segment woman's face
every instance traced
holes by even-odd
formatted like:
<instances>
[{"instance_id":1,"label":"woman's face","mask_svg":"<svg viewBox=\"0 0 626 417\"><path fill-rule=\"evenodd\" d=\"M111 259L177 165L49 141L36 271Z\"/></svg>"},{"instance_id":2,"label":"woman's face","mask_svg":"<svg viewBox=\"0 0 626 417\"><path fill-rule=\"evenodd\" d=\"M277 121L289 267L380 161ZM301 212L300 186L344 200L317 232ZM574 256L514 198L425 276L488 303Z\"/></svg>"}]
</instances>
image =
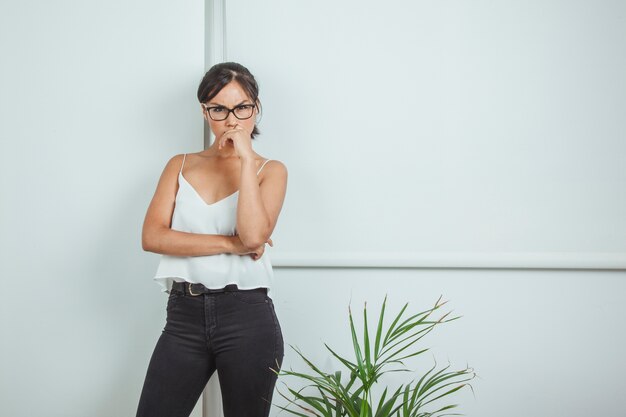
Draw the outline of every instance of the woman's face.
<instances>
[{"instance_id":1,"label":"woman's face","mask_svg":"<svg viewBox=\"0 0 626 417\"><path fill-rule=\"evenodd\" d=\"M255 104L236 81L231 81L220 90L218 94L206 103L206 107L221 107L216 112L224 114L229 111L221 108L232 109L238 106ZM249 134L251 134L256 121L257 110L256 105L252 110L252 116L243 120L238 119L233 112L229 112L227 118L221 121L213 120L209 115L208 111L203 106L203 114L216 138L218 138L225 132L232 129L237 125L242 128ZM245 109L240 111L245 114Z\"/></svg>"}]
</instances>

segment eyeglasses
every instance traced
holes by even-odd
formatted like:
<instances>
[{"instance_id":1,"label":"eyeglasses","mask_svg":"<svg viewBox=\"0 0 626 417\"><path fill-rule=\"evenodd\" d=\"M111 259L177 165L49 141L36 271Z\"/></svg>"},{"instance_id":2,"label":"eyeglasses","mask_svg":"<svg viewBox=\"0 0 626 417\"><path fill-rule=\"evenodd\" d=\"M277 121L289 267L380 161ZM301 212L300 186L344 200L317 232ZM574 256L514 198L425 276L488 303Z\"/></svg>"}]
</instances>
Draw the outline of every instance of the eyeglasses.
<instances>
[{"instance_id":1,"label":"eyeglasses","mask_svg":"<svg viewBox=\"0 0 626 417\"><path fill-rule=\"evenodd\" d=\"M203 103L202 104L203 108L208 112L210 118L215 121L222 121L228 118L231 111L234 114L236 118L240 120L244 120L250 118L253 114L253 110L256 106L252 104L245 104L236 106L232 109L222 106L214 106L210 107Z\"/></svg>"}]
</instances>

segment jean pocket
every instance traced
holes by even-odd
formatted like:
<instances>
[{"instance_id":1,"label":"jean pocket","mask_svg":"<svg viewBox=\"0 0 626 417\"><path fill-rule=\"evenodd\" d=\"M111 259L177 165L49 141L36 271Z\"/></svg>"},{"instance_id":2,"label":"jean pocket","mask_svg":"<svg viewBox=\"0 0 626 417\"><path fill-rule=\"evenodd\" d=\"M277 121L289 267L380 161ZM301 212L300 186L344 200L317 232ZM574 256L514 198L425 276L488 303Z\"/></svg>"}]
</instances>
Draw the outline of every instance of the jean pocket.
<instances>
[{"instance_id":1,"label":"jean pocket","mask_svg":"<svg viewBox=\"0 0 626 417\"><path fill-rule=\"evenodd\" d=\"M244 290L240 291L233 291L228 293L235 299L246 304L260 304L268 302L268 298L265 292L257 291L249 291Z\"/></svg>"}]
</instances>

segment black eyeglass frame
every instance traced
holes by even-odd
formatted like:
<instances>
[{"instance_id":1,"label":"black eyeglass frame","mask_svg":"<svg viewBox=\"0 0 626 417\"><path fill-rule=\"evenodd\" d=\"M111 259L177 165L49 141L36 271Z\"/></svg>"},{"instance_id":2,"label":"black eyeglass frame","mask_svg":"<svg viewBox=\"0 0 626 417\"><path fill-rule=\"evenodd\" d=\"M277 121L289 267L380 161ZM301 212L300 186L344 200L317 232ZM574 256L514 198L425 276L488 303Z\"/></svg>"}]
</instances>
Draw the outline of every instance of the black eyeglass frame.
<instances>
[{"instance_id":1,"label":"black eyeglass frame","mask_svg":"<svg viewBox=\"0 0 626 417\"><path fill-rule=\"evenodd\" d=\"M221 121L226 120L231 112L232 112L235 117L239 120L246 120L252 117L254 111L251 112L250 116L243 118L239 117L235 112L236 108L237 109L248 107L252 107L253 109L257 107L255 104L241 104L232 108L233 109L223 106L209 106L201 102L202 107L206 110L210 118L215 121ZM227 110L226 116L222 119L216 119L211 116L210 109L215 109L213 108L218 108Z\"/></svg>"}]
</instances>

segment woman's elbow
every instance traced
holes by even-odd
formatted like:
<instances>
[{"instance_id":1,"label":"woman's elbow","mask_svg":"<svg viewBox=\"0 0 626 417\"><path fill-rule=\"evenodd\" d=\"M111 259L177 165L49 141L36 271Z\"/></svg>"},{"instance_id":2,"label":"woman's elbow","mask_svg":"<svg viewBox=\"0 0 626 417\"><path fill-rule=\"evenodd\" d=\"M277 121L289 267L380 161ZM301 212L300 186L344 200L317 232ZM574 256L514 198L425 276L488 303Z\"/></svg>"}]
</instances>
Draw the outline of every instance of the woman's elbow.
<instances>
[{"instance_id":1,"label":"woman's elbow","mask_svg":"<svg viewBox=\"0 0 626 417\"><path fill-rule=\"evenodd\" d=\"M262 236L244 236L246 237L239 235L240 239L244 246L249 249L253 250L264 244L266 240L264 240Z\"/></svg>"},{"instance_id":2,"label":"woman's elbow","mask_svg":"<svg viewBox=\"0 0 626 417\"><path fill-rule=\"evenodd\" d=\"M152 242L147 236L143 235L141 240L142 248L145 251L150 252L154 251L151 249L153 248L152 243Z\"/></svg>"},{"instance_id":3,"label":"woman's elbow","mask_svg":"<svg viewBox=\"0 0 626 417\"><path fill-rule=\"evenodd\" d=\"M141 241L143 250L149 252L153 252L157 253L158 241L159 237L157 231L147 230L142 231L142 239Z\"/></svg>"},{"instance_id":4,"label":"woman's elbow","mask_svg":"<svg viewBox=\"0 0 626 417\"><path fill-rule=\"evenodd\" d=\"M244 233L239 236L241 241L247 248L252 250L257 248L266 243L269 238L269 234L266 228L263 230L251 233Z\"/></svg>"}]
</instances>

